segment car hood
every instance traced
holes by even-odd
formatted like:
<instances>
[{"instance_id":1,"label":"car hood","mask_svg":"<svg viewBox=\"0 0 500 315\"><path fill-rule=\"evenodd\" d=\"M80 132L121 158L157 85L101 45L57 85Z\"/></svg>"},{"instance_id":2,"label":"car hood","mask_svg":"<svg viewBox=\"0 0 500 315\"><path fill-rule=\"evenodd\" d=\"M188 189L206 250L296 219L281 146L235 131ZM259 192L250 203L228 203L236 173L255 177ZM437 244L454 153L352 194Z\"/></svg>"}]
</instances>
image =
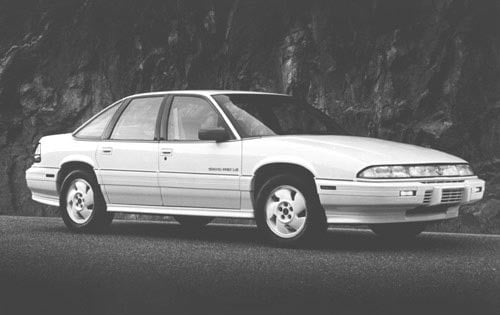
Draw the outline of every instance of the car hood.
<instances>
[{"instance_id":1,"label":"car hood","mask_svg":"<svg viewBox=\"0 0 500 315\"><path fill-rule=\"evenodd\" d=\"M399 164L415 164L438 163L467 163L463 159L437 150L397 142L365 137L345 136L299 135L297 136L282 136L276 138L294 145L310 147L311 150L321 150L321 153L341 155L357 161L361 164L370 165Z\"/></svg>"}]
</instances>

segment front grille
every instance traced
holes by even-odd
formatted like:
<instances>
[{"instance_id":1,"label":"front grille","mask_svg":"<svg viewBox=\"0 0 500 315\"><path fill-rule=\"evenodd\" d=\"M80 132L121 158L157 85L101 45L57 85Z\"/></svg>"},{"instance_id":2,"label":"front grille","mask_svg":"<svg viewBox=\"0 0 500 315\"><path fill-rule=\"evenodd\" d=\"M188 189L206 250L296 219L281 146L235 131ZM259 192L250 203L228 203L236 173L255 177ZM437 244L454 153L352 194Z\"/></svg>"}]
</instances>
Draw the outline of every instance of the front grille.
<instances>
[{"instance_id":1,"label":"front grille","mask_svg":"<svg viewBox=\"0 0 500 315\"><path fill-rule=\"evenodd\" d=\"M432 192L434 191L430 190L426 190L424 195L423 204L426 205L430 203L432 196Z\"/></svg>"},{"instance_id":2,"label":"front grille","mask_svg":"<svg viewBox=\"0 0 500 315\"><path fill-rule=\"evenodd\" d=\"M449 189L444 189L442 190L442 194L441 203L444 204L452 204L459 203L462 201L463 195L463 188L451 188Z\"/></svg>"}]
</instances>

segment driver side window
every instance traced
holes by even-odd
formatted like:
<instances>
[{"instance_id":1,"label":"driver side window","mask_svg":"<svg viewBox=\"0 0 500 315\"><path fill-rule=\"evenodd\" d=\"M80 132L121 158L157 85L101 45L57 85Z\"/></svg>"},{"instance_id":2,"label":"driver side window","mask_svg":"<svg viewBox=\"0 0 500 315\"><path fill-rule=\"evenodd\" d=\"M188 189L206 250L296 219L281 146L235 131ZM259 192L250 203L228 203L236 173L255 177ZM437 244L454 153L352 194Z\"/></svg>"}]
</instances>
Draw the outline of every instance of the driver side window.
<instances>
[{"instance_id":1,"label":"driver side window","mask_svg":"<svg viewBox=\"0 0 500 315\"><path fill-rule=\"evenodd\" d=\"M208 102L198 97L182 96L176 96L173 100L170 110L167 127L168 133L168 140L193 141L199 140L198 134L201 129L227 128L223 119L219 114Z\"/></svg>"}]
</instances>

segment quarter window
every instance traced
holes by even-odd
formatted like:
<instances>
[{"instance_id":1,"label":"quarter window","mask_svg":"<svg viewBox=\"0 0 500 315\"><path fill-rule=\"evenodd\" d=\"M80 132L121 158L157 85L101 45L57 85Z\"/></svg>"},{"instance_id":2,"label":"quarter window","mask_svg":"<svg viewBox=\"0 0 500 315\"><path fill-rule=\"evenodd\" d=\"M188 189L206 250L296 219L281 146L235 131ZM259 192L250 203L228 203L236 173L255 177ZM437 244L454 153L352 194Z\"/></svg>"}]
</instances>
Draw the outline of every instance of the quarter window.
<instances>
[{"instance_id":1,"label":"quarter window","mask_svg":"<svg viewBox=\"0 0 500 315\"><path fill-rule=\"evenodd\" d=\"M168 120L168 140L199 140L198 134L201 129L225 128L227 130L224 120L214 108L206 101L198 97L178 96L173 99Z\"/></svg>"},{"instance_id":2,"label":"quarter window","mask_svg":"<svg viewBox=\"0 0 500 315\"><path fill-rule=\"evenodd\" d=\"M131 101L121 115L111 135L111 139L118 140L154 140L157 119L163 98L164 97L152 97L150 98L138 98Z\"/></svg>"},{"instance_id":3,"label":"quarter window","mask_svg":"<svg viewBox=\"0 0 500 315\"><path fill-rule=\"evenodd\" d=\"M114 105L112 105L88 123L80 130L74 135L78 138L101 138L102 135L107 125L120 106L121 103Z\"/></svg>"}]
</instances>

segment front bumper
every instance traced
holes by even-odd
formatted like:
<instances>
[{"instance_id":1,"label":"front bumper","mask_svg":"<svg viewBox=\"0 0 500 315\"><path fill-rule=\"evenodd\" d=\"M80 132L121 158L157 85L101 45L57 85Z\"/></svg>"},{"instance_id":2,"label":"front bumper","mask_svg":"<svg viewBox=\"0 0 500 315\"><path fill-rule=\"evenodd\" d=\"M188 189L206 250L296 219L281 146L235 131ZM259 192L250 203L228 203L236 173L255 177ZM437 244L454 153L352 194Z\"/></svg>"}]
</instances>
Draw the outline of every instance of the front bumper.
<instances>
[{"instance_id":1,"label":"front bumper","mask_svg":"<svg viewBox=\"0 0 500 315\"><path fill-rule=\"evenodd\" d=\"M323 179L316 179L317 189L321 203L325 211L328 223L361 224L392 223L403 222L431 221L448 219L457 217L459 206L481 200L484 193L484 181L475 177L465 178L446 178L398 181L343 181ZM412 192L412 196L402 196L403 192Z\"/></svg>"}]
</instances>

